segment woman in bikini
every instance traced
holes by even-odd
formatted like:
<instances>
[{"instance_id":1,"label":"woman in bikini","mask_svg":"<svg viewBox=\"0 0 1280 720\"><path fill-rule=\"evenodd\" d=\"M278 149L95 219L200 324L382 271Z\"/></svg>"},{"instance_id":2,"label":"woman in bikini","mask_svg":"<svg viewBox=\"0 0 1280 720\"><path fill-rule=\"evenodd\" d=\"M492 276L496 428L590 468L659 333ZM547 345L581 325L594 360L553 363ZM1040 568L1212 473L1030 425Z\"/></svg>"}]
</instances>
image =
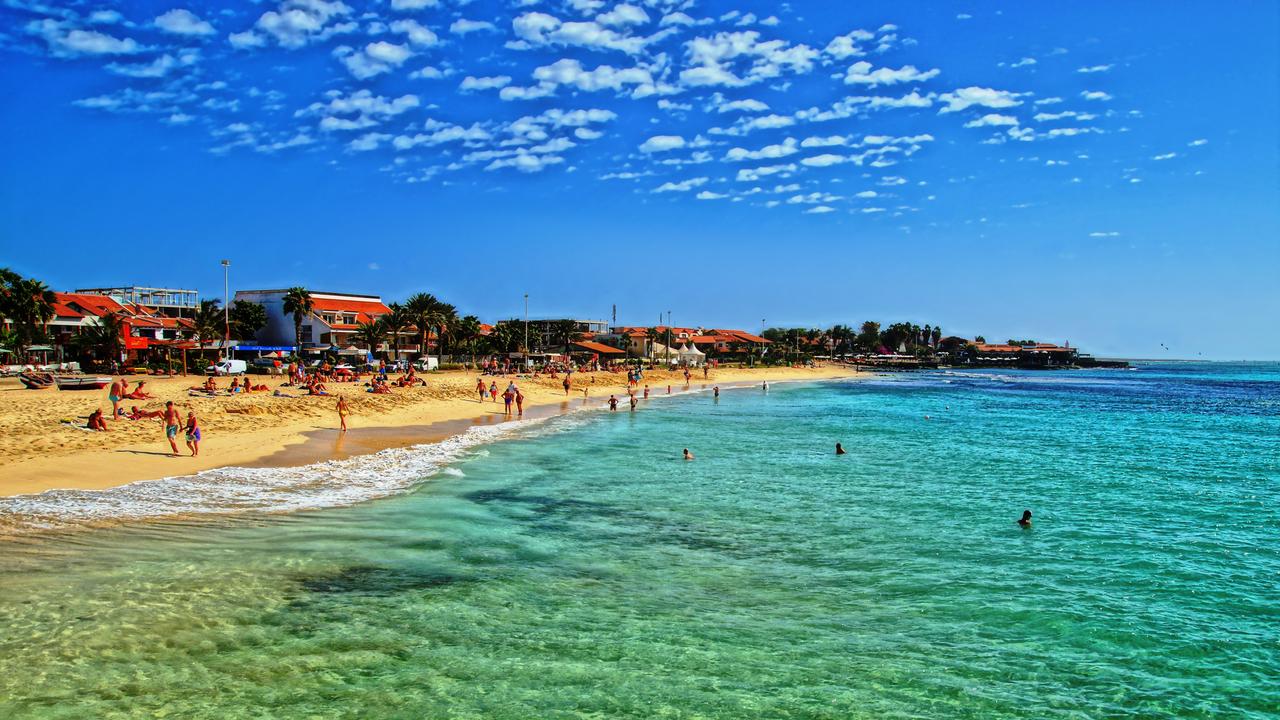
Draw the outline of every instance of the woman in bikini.
<instances>
[{"instance_id":1,"label":"woman in bikini","mask_svg":"<svg viewBox=\"0 0 1280 720\"><path fill-rule=\"evenodd\" d=\"M189 411L186 422L185 435L186 445L191 451L191 457L197 456L199 451L199 443L201 439L201 431L194 411Z\"/></svg>"}]
</instances>

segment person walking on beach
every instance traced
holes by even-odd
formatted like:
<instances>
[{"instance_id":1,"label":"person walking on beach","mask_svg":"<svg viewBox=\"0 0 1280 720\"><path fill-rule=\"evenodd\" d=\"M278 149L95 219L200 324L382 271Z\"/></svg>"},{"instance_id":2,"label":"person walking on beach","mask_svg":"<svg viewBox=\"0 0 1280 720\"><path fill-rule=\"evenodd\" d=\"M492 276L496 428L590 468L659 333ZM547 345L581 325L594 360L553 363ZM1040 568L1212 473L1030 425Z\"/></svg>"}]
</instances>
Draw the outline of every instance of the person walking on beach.
<instances>
[{"instance_id":1,"label":"person walking on beach","mask_svg":"<svg viewBox=\"0 0 1280 720\"><path fill-rule=\"evenodd\" d=\"M691 374L687 367L684 370L683 375L687 386L690 382Z\"/></svg>"},{"instance_id":2,"label":"person walking on beach","mask_svg":"<svg viewBox=\"0 0 1280 720\"><path fill-rule=\"evenodd\" d=\"M176 439L181 423L181 418L180 414L174 405L173 401L167 401L164 413L164 418L166 437L171 447L173 457L179 456L179 452L176 443Z\"/></svg>"},{"instance_id":3,"label":"person walking on beach","mask_svg":"<svg viewBox=\"0 0 1280 720\"><path fill-rule=\"evenodd\" d=\"M491 400L496 403L498 391L496 384L496 381L491 381L489 388L489 392Z\"/></svg>"},{"instance_id":4,"label":"person walking on beach","mask_svg":"<svg viewBox=\"0 0 1280 720\"><path fill-rule=\"evenodd\" d=\"M503 392L504 406L504 414L509 417L510 417L512 413L511 409L514 398L514 394L510 386Z\"/></svg>"},{"instance_id":5,"label":"person walking on beach","mask_svg":"<svg viewBox=\"0 0 1280 720\"><path fill-rule=\"evenodd\" d=\"M108 398L112 405L112 414L113 420L119 420L120 410L120 403L126 392L127 382L122 378L118 378L113 381L110 387Z\"/></svg>"},{"instance_id":6,"label":"person walking on beach","mask_svg":"<svg viewBox=\"0 0 1280 720\"><path fill-rule=\"evenodd\" d=\"M523 407L524 397L522 392L517 388L515 395L515 400L517 408L517 416L522 418L523 414Z\"/></svg>"},{"instance_id":7,"label":"person walking on beach","mask_svg":"<svg viewBox=\"0 0 1280 720\"><path fill-rule=\"evenodd\" d=\"M476 387L479 398L479 402L483 403L483 401L486 395L486 387L481 378L478 377Z\"/></svg>"},{"instance_id":8,"label":"person walking on beach","mask_svg":"<svg viewBox=\"0 0 1280 720\"><path fill-rule=\"evenodd\" d=\"M567 374L562 383L563 388L566 396L570 394L571 383L570 379Z\"/></svg>"},{"instance_id":9,"label":"person walking on beach","mask_svg":"<svg viewBox=\"0 0 1280 720\"><path fill-rule=\"evenodd\" d=\"M193 458L199 454L199 443L201 439L201 431L194 411L189 411L186 422L185 435L186 444L190 451Z\"/></svg>"},{"instance_id":10,"label":"person walking on beach","mask_svg":"<svg viewBox=\"0 0 1280 720\"><path fill-rule=\"evenodd\" d=\"M608 402L609 403L609 407L611 411L616 411L618 402L616 396L611 395Z\"/></svg>"},{"instance_id":11,"label":"person walking on beach","mask_svg":"<svg viewBox=\"0 0 1280 720\"><path fill-rule=\"evenodd\" d=\"M704 380L708 378L708 366L704 365L703 368Z\"/></svg>"},{"instance_id":12,"label":"person walking on beach","mask_svg":"<svg viewBox=\"0 0 1280 720\"><path fill-rule=\"evenodd\" d=\"M340 419L340 432L346 432L348 428L347 427L346 418L349 411L349 407L345 398L340 396L339 397L336 405L336 409Z\"/></svg>"}]
</instances>

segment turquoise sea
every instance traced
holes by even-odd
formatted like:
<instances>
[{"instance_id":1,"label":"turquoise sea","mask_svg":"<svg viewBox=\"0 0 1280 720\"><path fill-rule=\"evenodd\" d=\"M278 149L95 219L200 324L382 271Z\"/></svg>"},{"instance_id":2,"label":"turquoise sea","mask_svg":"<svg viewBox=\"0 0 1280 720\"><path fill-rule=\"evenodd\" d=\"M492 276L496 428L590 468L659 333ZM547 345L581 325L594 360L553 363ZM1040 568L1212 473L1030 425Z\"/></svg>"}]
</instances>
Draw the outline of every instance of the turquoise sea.
<instances>
[{"instance_id":1,"label":"turquoise sea","mask_svg":"<svg viewBox=\"0 0 1280 720\"><path fill-rule=\"evenodd\" d=\"M0 500L0 523L21 534L0 544L0 718L1280 718L1280 364L1142 363L1134 369L1044 373L937 371L855 381L744 388L651 401L635 413L589 412L477 431L460 440L297 470L230 470L110 491ZM79 526L113 517L136 518L108 528ZM1014 524L1024 507L1035 512L1032 530ZM207 513L220 504L243 509L233 516Z\"/></svg>"}]
</instances>

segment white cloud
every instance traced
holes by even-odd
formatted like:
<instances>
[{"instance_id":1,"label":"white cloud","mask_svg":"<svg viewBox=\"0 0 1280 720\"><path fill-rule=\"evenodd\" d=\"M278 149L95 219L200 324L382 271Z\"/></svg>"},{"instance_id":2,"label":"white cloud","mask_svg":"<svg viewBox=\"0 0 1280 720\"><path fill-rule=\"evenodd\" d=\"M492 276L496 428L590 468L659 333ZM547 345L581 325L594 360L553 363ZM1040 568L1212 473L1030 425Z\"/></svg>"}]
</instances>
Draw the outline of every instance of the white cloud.
<instances>
[{"instance_id":1,"label":"white cloud","mask_svg":"<svg viewBox=\"0 0 1280 720\"><path fill-rule=\"evenodd\" d=\"M1077 73L1087 73L1085 74L1106 72L1113 68L1113 64L1104 64L1098 65L1077 68Z\"/></svg>"},{"instance_id":2,"label":"white cloud","mask_svg":"<svg viewBox=\"0 0 1280 720\"><path fill-rule=\"evenodd\" d=\"M695 196L697 200L709 200L722 199L729 196L726 194L713 192L704 189Z\"/></svg>"},{"instance_id":3,"label":"white cloud","mask_svg":"<svg viewBox=\"0 0 1280 720\"><path fill-rule=\"evenodd\" d=\"M641 8L634 5L623 3L614 7L610 12L598 15L595 20L602 25L614 27L622 27L647 23L650 19L649 15Z\"/></svg>"},{"instance_id":4,"label":"white cloud","mask_svg":"<svg viewBox=\"0 0 1280 720\"><path fill-rule=\"evenodd\" d=\"M316 102L294 113L295 117L317 116L321 117L320 126L321 130L347 130L371 127L389 118L397 116L419 106L420 102L416 95L408 94L392 99L375 95L367 89L363 89L346 96L338 90L326 93L327 102Z\"/></svg>"},{"instance_id":5,"label":"white cloud","mask_svg":"<svg viewBox=\"0 0 1280 720\"><path fill-rule=\"evenodd\" d=\"M663 152L684 147L686 143L682 136L674 135L659 135L651 137L639 146L640 151L646 153Z\"/></svg>"},{"instance_id":6,"label":"white cloud","mask_svg":"<svg viewBox=\"0 0 1280 720\"><path fill-rule=\"evenodd\" d=\"M393 32L405 34L412 45L423 47L435 45L439 42L438 35L428 28L411 19L401 19L391 23L390 27Z\"/></svg>"},{"instance_id":7,"label":"white cloud","mask_svg":"<svg viewBox=\"0 0 1280 720\"><path fill-rule=\"evenodd\" d=\"M910 64L896 70L886 67L879 68L873 70L871 63L864 61L855 62L848 70L844 82L848 84L859 84L874 87L880 85L888 85L907 82L922 82L930 79L941 73L937 68L922 72Z\"/></svg>"},{"instance_id":8,"label":"white cloud","mask_svg":"<svg viewBox=\"0 0 1280 720\"><path fill-rule=\"evenodd\" d=\"M734 147L727 152L723 159L727 161L738 161L768 159L776 159L788 156L798 152L797 141L793 138L788 138L782 143L765 146L757 150L752 151L739 147Z\"/></svg>"},{"instance_id":9,"label":"white cloud","mask_svg":"<svg viewBox=\"0 0 1280 720\"><path fill-rule=\"evenodd\" d=\"M814 206L803 211L804 214L822 214L834 212L835 208L825 205Z\"/></svg>"},{"instance_id":10,"label":"white cloud","mask_svg":"<svg viewBox=\"0 0 1280 720\"><path fill-rule=\"evenodd\" d=\"M1018 119L1012 116L990 113L965 124L964 127L968 128L972 128L992 126L1018 126Z\"/></svg>"},{"instance_id":11,"label":"white cloud","mask_svg":"<svg viewBox=\"0 0 1280 720\"><path fill-rule=\"evenodd\" d=\"M349 142L347 147L353 151L360 152L371 151L377 149L382 142L391 139L391 135L383 133L369 132Z\"/></svg>"},{"instance_id":12,"label":"white cloud","mask_svg":"<svg viewBox=\"0 0 1280 720\"><path fill-rule=\"evenodd\" d=\"M1021 59L1009 65L1009 67L1014 68L1024 67L1037 64L1037 59L1030 57L1022 57Z\"/></svg>"},{"instance_id":13,"label":"white cloud","mask_svg":"<svg viewBox=\"0 0 1280 720\"><path fill-rule=\"evenodd\" d=\"M708 182L709 178L705 177L697 177L678 182L667 182L656 188L652 192L656 193L671 192L686 192L702 185Z\"/></svg>"},{"instance_id":14,"label":"white cloud","mask_svg":"<svg viewBox=\"0 0 1280 720\"><path fill-rule=\"evenodd\" d=\"M235 49L247 49L265 46L267 42L263 36L250 30L238 33L233 33L228 36L228 41Z\"/></svg>"},{"instance_id":15,"label":"white cloud","mask_svg":"<svg viewBox=\"0 0 1280 720\"><path fill-rule=\"evenodd\" d=\"M459 86L459 90L463 92L468 92L481 90L496 89L504 87L511 82L510 76L481 77L466 76Z\"/></svg>"},{"instance_id":16,"label":"white cloud","mask_svg":"<svg viewBox=\"0 0 1280 720\"><path fill-rule=\"evenodd\" d=\"M743 100L728 101L719 103L716 107L717 112L724 113L733 111L756 112L761 112L769 110L769 106L763 102L755 99L741 99Z\"/></svg>"},{"instance_id":17,"label":"white cloud","mask_svg":"<svg viewBox=\"0 0 1280 720\"><path fill-rule=\"evenodd\" d=\"M199 59L199 52L192 50L180 52L177 58L169 54L161 55L149 63L134 63L130 64L110 63L105 66L108 71L124 76L140 78L157 78L166 76L170 72L177 68L193 64Z\"/></svg>"},{"instance_id":18,"label":"white cloud","mask_svg":"<svg viewBox=\"0 0 1280 720\"><path fill-rule=\"evenodd\" d=\"M431 66L424 66L424 67L409 74L409 79L440 79L445 77L445 73L438 68Z\"/></svg>"},{"instance_id":19,"label":"white cloud","mask_svg":"<svg viewBox=\"0 0 1280 720\"><path fill-rule=\"evenodd\" d=\"M1063 111L1056 113L1037 113L1033 118L1038 122L1045 122L1066 119L1073 119L1085 122L1096 119L1097 115L1089 113L1083 113L1075 111Z\"/></svg>"},{"instance_id":20,"label":"white cloud","mask_svg":"<svg viewBox=\"0 0 1280 720\"><path fill-rule=\"evenodd\" d=\"M682 12L677 11L663 16L659 23L659 27L673 26L671 25L690 26L698 24L692 17Z\"/></svg>"},{"instance_id":21,"label":"white cloud","mask_svg":"<svg viewBox=\"0 0 1280 720\"><path fill-rule=\"evenodd\" d=\"M833 38L824 49L825 53L837 59L845 59L849 57L859 57L867 54L857 43L871 41L875 37L873 33L859 29L844 35Z\"/></svg>"},{"instance_id":22,"label":"white cloud","mask_svg":"<svg viewBox=\"0 0 1280 720\"><path fill-rule=\"evenodd\" d=\"M769 166L764 166L751 169L740 169L737 173L736 180L740 182L755 182L764 177L776 174L787 174L795 171L797 166L793 163L788 163Z\"/></svg>"},{"instance_id":23,"label":"white cloud","mask_svg":"<svg viewBox=\"0 0 1280 720\"><path fill-rule=\"evenodd\" d=\"M1120 236L1120 233L1115 231L1095 231L1089 233L1089 237L1094 238L1101 238L1116 237Z\"/></svg>"},{"instance_id":24,"label":"white cloud","mask_svg":"<svg viewBox=\"0 0 1280 720\"><path fill-rule=\"evenodd\" d=\"M300 48L312 40L322 40L334 34L355 31L355 23L328 24L332 20L347 16L352 12L351 8L339 0L283 0L277 9L263 13L255 24L256 28L275 38L280 45L287 48Z\"/></svg>"},{"instance_id":25,"label":"white cloud","mask_svg":"<svg viewBox=\"0 0 1280 720\"><path fill-rule=\"evenodd\" d=\"M855 197L861 199L868 199L875 198L880 196L880 194L873 190L864 190L866 191L861 191L855 194Z\"/></svg>"},{"instance_id":26,"label":"white cloud","mask_svg":"<svg viewBox=\"0 0 1280 720\"><path fill-rule=\"evenodd\" d=\"M850 161L846 156L834 154L822 154L816 156L805 158L800 161L803 165L813 167L827 167L833 165L840 164Z\"/></svg>"},{"instance_id":27,"label":"white cloud","mask_svg":"<svg viewBox=\"0 0 1280 720\"><path fill-rule=\"evenodd\" d=\"M404 63L414 53L405 45L400 45L382 41L368 43L363 50L358 51L346 46L341 46L335 49L334 53L353 75L360 79L365 79L388 72Z\"/></svg>"},{"instance_id":28,"label":"white cloud","mask_svg":"<svg viewBox=\"0 0 1280 720\"><path fill-rule=\"evenodd\" d=\"M1034 101L1034 105L1039 106L1063 103L1063 99L1059 97L1049 97Z\"/></svg>"},{"instance_id":29,"label":"white cloud","mask_svg":"<svg viewBox=\"0 0 1280 720\"><path fill-rule=\"evenodd\" d=\"M437 7L439 4L439 0L391 0L391 5L393 9L403 11L409 11L418 10L430 7Z\"/></svg>"},{"instance_id":30,"label":"white cloud","mask_svg":"<svg viewBox=\"0 0 1280 720\"><path fill-rule=\"evenodd\" d=\"M208 22L201 19L189 10L183 9L172 9L162 14L154 19L155 26L166 32L179 35L200 36L212 35L216 32L213 26Z\"/></svg>"},{"instance_id":31,"label":"white cloud","mask_svg":"<svg viewBox=\"0 0 1280 720\"><path fill-rule=\"evenodd\" d=\"M64 23L47 18L28 23L26 29L29 33L41 36L47 43L52 54L61 57L72 57L80 55L128 55L140 53L148 49L131 38L119 38L92 30L74 29Z\"/></svg>"},{"instance_id":32,"label":"white cloud","mask_svg":"<svg viewBox=\"0 0 1280 720\"><path fill-rule=\"evenodd\" d=\"M630 54L638 54L651 39L626 35L593 21L581 22L564 22L553 16L538 12L524 13L512 21L513 30L518 37L530 45L546 45L553 44L617 50Z\"/></svg>"},{"instance_id":33,"label":"white cloud","mask_svg":"<svg viewBox=\"0 0 1280 720\"><path fill-rule=\"evenodd\" d=\"M1080 96L1087 100L1107 101L1112 99L1111 95L1102 91L1083 91Z\"/></svg>"},{"instance_id":34,"label":"white cloud","mask_svg":"<svg viewBox=\"0 0 1280 720\"><path fill-rule=\"evenodd\" d=\"M1158 161L1166 160L1175 158L1179 155L1175 152L1170 152L1168 153L1160 154L1153 157L1152 159Z\"/></svg>"},{"instance_id":35,"label":"white cloud","mask_svg":"<svg viewBox=\"0 0 1280 720\"><path fill-rule=\"evenodd\" d=\"M821 136L812 136L805 139L799 144L803 148L811 148L820 147L841 146L846 144L848 140L845 136L837 135L823 137Z\"/></svg>"},{"instance_id":36,"label":"white cloud","mask_svg":"<svg viewBox=\"0 0 1280 720\"><path fill-rule=\"evenodd\" d=\"M454 142L469 143L489 141L493 137L488 131L476 124L466 127L458 125L428 121L426 128L429 132L412 135L400 135L395 137L392 142L397 150L407 150L421 145L432 146Z\"/></svg>"},{"instance_id":37,"label":"white cloud","mask_svg":"<svg viewBox=\"0 0 1280 720\"><path fill-rule=\"evenodd\" d=\"M1208 143L1208 139L1196 139L1187 144L1190 147L1197 147L1202 146Z\"/></svg>"},{"instance_id":38,"label":"white cloud","mask_svg":"<svg viewBox=\"0 0 1280 720\"><path fill-rule=\"evenodd\" d=\"M449 28L450 32L457 35L466 35L474 32L485 31L496 32L497 28L493 23L486 21L477 21L461 18L452 23Z\"/></svg>"},{"instance_id":39,"label":"white cloud","mask_svg":"<svg viewBox=\"0 0 1280 720\"><path fill-rule=\"evenodd\" d=\"M960 111L975 105L993 108L1005 108L1022 104L1017 93L995 89L972 86L964 88L960 88L952 92L940 94L939 98L947 104L939 113L946 113Z\"/></svg>"},{"instance_id":40,"label":"white cloud","mask_svg":"<svg viewBox=\"0 0 1280 720\"><path fill-rule=\"evenodd\" d=\"M819 52L803 44L793 46L783 40L760 41L760 33L756 31L721 32L709 38L696 37L685 44L689 67L680 73L680 81L689 86L743 86L778 77L785 73L804 74L813 69L813 61L819 56ZM735 72L739 60L750 60L742 71Z\"/></svg>"},{"instance_id":41,"label":"white cloud","mask_svg":"<svg viewBox=\"0 0 1280 720\"><path fill-rule=\"evenodd\" d=\"M579 139L588 141L597 139L603 136L603 132L598 131L583 127L575 129L574 134Z\"/></svg>"},{"instance_id":42,"label":"white cloud","mask_svg":"<svg viewBox=\"0 0 1280 720\"><path fill-rule=\"evenodd\" d=\"M495 160L485 167L486 172L503 168L510 167L524 173L531 173L538 172L553 164L563 163L563 158L552 154L536 154L520 152L511 157Z\"/></svg>"}]
</instances>

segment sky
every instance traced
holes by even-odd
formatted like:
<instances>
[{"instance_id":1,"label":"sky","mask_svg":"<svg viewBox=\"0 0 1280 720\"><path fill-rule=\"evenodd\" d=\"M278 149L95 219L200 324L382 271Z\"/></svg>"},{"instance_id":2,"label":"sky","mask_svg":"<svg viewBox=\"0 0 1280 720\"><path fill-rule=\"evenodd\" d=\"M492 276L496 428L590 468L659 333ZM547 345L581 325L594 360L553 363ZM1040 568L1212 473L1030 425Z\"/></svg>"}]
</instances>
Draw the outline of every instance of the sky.
<instances>
[{"instance_id":1,"label":"sky","mask_svg":"<svg viewBox=\"0 0 1280 720\"><path fill-rule=\"evenodd\" d=\"M389 302L426 290L487 321L522 315L527 292L531 317L574 316L652 326L668 310L675 325L743 328L907 321L940 325L946 334L1067 342L1102 356L1280 360L1280 134L1280 5L1271 2L1071 3L632 0L297 0L215 3L0 1L0 263L59 289L122 284L191 288L220 299L226 257L233 290L289 286L380 295Z\"/></svg>"}]
</instances>

